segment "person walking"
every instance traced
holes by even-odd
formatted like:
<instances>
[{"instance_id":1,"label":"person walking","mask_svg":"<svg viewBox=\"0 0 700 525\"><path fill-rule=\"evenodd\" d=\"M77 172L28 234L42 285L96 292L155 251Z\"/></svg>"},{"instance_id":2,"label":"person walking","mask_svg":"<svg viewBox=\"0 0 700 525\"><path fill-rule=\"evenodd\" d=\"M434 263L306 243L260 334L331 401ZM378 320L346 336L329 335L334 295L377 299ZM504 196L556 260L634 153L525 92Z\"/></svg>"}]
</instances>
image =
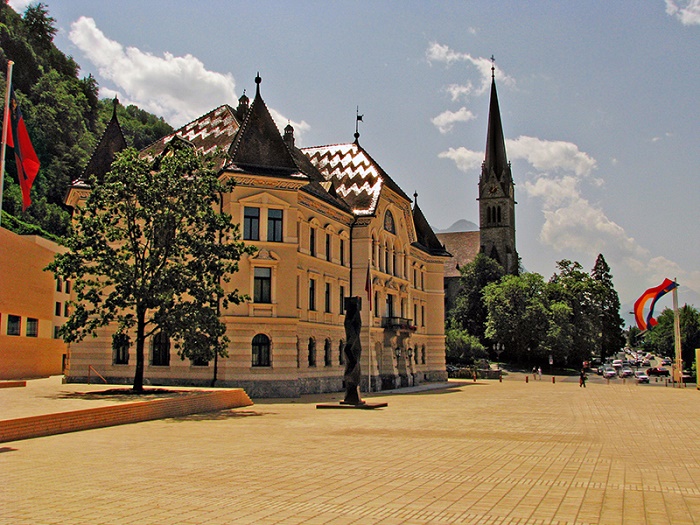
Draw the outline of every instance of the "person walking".
<instances>
[{"instance_id":1,"label":"person walking","mask_svg":"<svg viewBox=\"0 0 700 525\"><path fill-rule=\"evenodd\" d=\"M580 385L578 386L585 388L586 386L586 381L587 377L585 371L585 369L582 369L580 375Z\"/></svg>"},{"instance_id":2,"label":"person walking","mask_svg":"<svg viewBox=\"0 0 700 525\"><path fill-rule=\"evenodd\" d=\"M542 378L542 371L541 367L538 367L537 371L538 373L538 378L541 382Z\"/></svg>"}]
</instances>

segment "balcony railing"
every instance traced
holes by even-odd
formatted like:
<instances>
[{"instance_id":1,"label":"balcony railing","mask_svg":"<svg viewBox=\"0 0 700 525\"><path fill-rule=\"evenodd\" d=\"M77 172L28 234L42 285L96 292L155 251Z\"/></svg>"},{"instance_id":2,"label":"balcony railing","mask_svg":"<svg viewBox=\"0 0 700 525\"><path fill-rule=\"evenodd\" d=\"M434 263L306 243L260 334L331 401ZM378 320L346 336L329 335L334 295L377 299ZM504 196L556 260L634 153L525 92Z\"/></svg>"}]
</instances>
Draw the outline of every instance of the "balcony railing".
<instances>
[{"instance_id":1,"label":"balcony railing","mask_svg":"<svg viewBox=\"0 0 700 525\"><path fill-rule=\"evenodd\" d=\"M386 329L415 332L417 328L416 326L412 324L412 320L406 318L398 317L382 317L382 327Z\"/></svg>"}]
</instances>

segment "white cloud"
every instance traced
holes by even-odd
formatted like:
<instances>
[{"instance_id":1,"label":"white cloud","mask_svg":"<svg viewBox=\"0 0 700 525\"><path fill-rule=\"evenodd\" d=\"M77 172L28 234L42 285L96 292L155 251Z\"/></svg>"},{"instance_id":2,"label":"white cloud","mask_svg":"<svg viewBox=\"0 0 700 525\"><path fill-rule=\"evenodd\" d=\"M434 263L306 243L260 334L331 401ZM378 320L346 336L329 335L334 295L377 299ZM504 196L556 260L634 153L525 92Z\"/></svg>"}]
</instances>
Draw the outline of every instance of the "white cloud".
<instances>
[{"instance_id":1,"label":"white cloud","mask_svg":"<svg viewBox=\"0 0 700 525\"><path fill-rule=\"evenodd\" d=\"M550 141L528 136L521 136L516 139L507 142L507 151L511 159L524 159L536 169L542 171L557 170L572 171L578 176L589 176L596 167L596 161L585 152L581 152L575 144L562 141Z\"/></svg>"},{"instance_id":2,"label":"white cloud","mask_svg":"<svg viewBox=\"0 0 700 525\"><path fill-rule=\"evenodd\" d=\"M668 15L675 16L684 25L700 25L700 0L665 0L666 6L666 12ZM686 5L683 8L682 5Z\"/></svg>"},{"instance_id":3,"label":"white cloud","mask_svg":"<svg viewBox=\"0 0 700 525\"><path fill-rule=\"evenodd\" d=\"M484 158L484 152L473 151L463 147L458 148L449 148L449 150L438 154L438 158L446 158L454 161L458 169L464 172L467 172L473 169L480 167Z\"/></svg>"},{"instance_id":4,"label":"white cloud","mask_svg":"<svg viewBox=\"0 0 700 525\"><path fill-rule=\"evenodd\" d=\"M81 17L71 25L70 39L98 69L102 77L113 82L129 101L148 111L164 117L168 122L177 127L194 119L222 103L232 103L236 102L234 77L230 74L223 74L207 70L202 62L192 55L176 56L167 52L160 56L144 52L134 47L126 47L106 37L91 18Z\"/></svg>"},{"instance_id":5,"label":"white cloud","mask_svg":"<svg viewBox=\"0 0 700 525\"><path fill-rule=\"evenodd\" d=\"M448 85L445 89L451 96L453 102L461 98L465 98L469 96L473 91L473 86L471 82L469 82L465 85L455 84Z\"/></svg>"},{"instance_id":6,"label":"white cloud","mask_svg":"<svg viewBox=\"0 0 700 525\"><path fill-rule=\"evenodd\" d=\"M35 3L35 0L9 0L9 4L11 8L18 13L23 13L30 4Z\"/></svg>"},{"instance_id":7,"label":"white cloud","mask_svg":"<svg viewBox=\"0 0 700 525\"><path fill-rule=\"evenodd\" d=\"M440 133L445 134L452 130L455 123L460 122L466 122L475 118L475 115L465 107L461 107L458 111L454 112L448 110L433 118L431 122L439 129Z\"/></svg>"},{"instance_id":8,"label":"white cloud","mask_svg":"<svg viewBox=\"0 0 700 525\"><path fill-rule=\"evenodd\" d=\"M452 50L449 46L435 42L431 42L426 51L426 56L429 63L443 63L449 66L458 62L466 62L474 66L479 73L480 79L479 88L475 90L475 94L482 94L488 90L490 86L492 73L491 66L495 67L495 74L499 81L507 85L515 85L515 80L507 75L496 65L492 62L490 58L482 57L474 57L468 53L459 52Z\"/></svg>"}]
</instances>

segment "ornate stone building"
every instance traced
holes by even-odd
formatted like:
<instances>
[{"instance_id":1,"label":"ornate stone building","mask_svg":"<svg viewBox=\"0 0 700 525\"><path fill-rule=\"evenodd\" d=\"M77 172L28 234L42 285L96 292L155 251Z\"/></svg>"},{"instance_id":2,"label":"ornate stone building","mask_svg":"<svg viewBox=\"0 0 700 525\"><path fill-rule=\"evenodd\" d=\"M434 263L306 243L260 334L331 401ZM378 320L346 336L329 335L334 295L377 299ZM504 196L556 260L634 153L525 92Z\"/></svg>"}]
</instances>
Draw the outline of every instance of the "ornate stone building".
<instances>
[{"instance_id":1,"label":"ornate stone building","mask_svg":"<svg viewBox=\"0 0 700 525\"><path fill-rule=\"evenodd\" d=\"M243 94L236 109L224 104L144 149L143 154L155 159L171 140L186 140L203 153L221 151L217 166L221 178L235 180L235 188L223 197L223 208L241 227L244 241L257 247L255 255L244 257L228 285L251 297L250 301L220 312L230 340L229 357L218 361L217 385L243 387L253 397L289 396L343 390L344 297L362 296L362 366L365 391L369 375L373 391L445 379L443 283L444 263L450 256L432 231L421 211L359 143L359 134L352 143L297 149L292 126L287 126L281 136L260 93L261 78L256 77L256 93L252 102ZM68 381L84 382L90 365L111 382L130 382L134 374L133 347L114 344L113 330L103 329L97 338L70 345L67 375ZM173 353L166 337L156 334L147 344L145 382L153 384L209 385L213 372L212 364L183 361ZM77 207L90 190L84 179L74 183L66 202ZM117 127L116 115L105 136ZM114 141L103 139L102 149Z\"/></svg>"}]
</instances>

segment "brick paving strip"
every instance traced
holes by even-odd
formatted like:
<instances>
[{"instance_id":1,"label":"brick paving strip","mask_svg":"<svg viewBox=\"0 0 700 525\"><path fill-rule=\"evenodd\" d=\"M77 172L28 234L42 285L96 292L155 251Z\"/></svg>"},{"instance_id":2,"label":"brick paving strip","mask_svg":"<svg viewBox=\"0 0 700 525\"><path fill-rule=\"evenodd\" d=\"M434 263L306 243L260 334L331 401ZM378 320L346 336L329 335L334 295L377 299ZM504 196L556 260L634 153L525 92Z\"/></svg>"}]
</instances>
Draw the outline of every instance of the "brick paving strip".
<instances>
[{"instance_id":1,"label":"brick paving strip","mask_svg":"<svg viewBox=\"0 0 700 525\"><path fill-rule=\"evenodd\" d=\"M7 443L0 448L0 524L113 524L176 523L180 525L269 524L486 524L491 525L700 524L700 393L693 388L675 389L658 384L642 385L590 381L586 389L579 388L576 378L525 382L513 375L502 382L482 381L457 384L441 390L365 396L369 402L389 402L382 410L316 410L316 404L337 402L342 394L311 396L290 400L260 400L248 407Z\"/></svg>"}]
</instances>

